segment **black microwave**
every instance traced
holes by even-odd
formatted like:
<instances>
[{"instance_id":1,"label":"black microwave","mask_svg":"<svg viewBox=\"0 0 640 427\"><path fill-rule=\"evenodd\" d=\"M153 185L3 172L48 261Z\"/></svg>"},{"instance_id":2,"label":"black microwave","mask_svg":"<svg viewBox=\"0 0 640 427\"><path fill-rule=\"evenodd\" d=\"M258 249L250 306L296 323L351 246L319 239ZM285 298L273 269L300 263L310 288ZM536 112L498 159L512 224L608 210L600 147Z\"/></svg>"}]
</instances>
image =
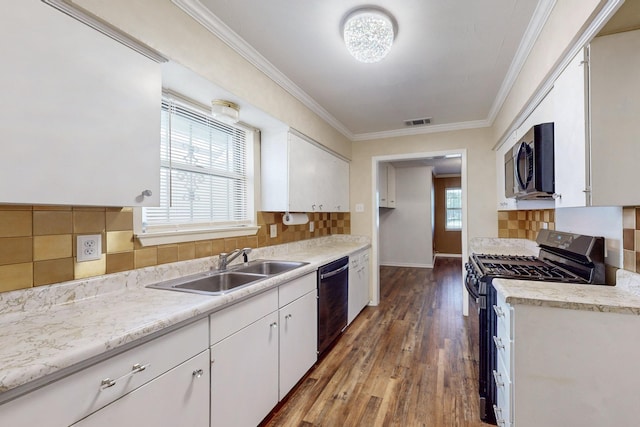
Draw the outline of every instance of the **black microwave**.
<instances>
[{"instance_id":1,"label":"black microwave","mask_svg":"<svg viewBox=\"0 0 640 427\"><path fill-rule=\"evenodd\" d=\"M505 197L527 200L549 199L553 197L555 190L554 167L554 122L534 125L505 155Z\"/></svg>"}]
</instances>

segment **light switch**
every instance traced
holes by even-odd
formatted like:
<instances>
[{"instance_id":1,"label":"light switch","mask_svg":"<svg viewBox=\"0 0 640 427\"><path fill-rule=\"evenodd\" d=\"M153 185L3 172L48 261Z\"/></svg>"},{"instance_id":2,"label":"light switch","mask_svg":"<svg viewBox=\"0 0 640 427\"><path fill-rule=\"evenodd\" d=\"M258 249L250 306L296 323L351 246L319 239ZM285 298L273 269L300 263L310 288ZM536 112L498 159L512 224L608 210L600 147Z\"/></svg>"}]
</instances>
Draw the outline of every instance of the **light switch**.
<instances>
[{"instance_id":1,"label":"light switch","mask_svg":"<svg viewBox=\"0 0 640 427\"><path fill-rule=\"evenodd\" d=\"M364 204L360 203L357 203L355 206L355 211L359 213L365 212L364 211Z\"/></svg>"},{"instance_id":2,"label":"light switch","mask_svg":"<svg viewBox=\"0 0 640 427\"><path fill-rule=\"evenodd\" d=\"M270 237L272 238L276 238L277 236L277 224L271 224L270 227Z\"/></svg>"}]
</instances>

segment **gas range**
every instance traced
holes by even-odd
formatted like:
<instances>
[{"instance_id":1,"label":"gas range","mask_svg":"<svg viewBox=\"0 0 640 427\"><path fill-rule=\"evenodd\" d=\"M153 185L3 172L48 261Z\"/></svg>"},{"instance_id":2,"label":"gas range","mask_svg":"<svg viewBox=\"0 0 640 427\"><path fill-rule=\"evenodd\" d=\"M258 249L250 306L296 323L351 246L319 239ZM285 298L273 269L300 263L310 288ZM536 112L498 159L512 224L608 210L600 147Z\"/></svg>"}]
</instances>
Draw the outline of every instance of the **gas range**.
<instances>
[{"instance_id":1,"label":"gas range","mask_svg":"<svg viewBox=\"0 0 640 427\"><path fill-rule=\"evenodd\" d=\"M497 302L497 293L491 282L495 278L572 283L591 285L605 283L604 238L546 230L540 230L536 240L540 249L538 256L472 254L466 266L465 286L477 303L479 319L479 390L481 419L486 422L496 424L495 415L491 409L497 400L497 390L492 375L497 368L497 351L494 345L493 337L497 334L497 319L493 307Z\"/></svg>"}]
</instances>

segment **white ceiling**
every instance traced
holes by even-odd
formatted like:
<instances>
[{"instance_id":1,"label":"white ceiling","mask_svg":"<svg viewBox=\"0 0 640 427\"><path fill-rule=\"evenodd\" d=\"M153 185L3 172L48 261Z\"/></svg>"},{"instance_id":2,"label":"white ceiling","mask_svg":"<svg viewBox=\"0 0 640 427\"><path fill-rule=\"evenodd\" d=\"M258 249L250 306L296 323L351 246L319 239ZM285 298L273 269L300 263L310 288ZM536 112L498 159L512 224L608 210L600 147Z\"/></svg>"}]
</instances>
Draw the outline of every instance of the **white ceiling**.
<instances>
[{"instance_id":1,"label":"white ceiling","mask_svg":"<svg viewBox=\"0 0 640 427\"><path fill-rule=\"evenodd\" d=\"M349 55L344 46L339 29L343 17L355 7L368 4L353 0L172 0L345 135L353 140L485 126L490 126L553 5L554 0L376 0L375 5L389 11L397 21L399 30L391 53L376 65L359 63ZM403 120L432 117L432 125L406 128Z\"/></svg>"}]
</instances>

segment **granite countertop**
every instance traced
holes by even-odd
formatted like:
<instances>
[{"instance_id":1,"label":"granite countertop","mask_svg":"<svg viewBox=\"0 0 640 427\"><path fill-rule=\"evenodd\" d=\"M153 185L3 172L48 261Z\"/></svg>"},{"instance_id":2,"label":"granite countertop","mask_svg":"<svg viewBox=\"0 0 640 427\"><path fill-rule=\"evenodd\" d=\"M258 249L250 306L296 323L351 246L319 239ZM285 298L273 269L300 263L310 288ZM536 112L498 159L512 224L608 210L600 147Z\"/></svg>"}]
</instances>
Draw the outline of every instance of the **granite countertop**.
<instances>
[{"instance_id":1,"label":"granite countertop","mask_svg":"<svg viewBox=\"0 0 640 427\"><path fill-rule=\"evenodd\" d=\"M273 259L309 262L309 264L228 294L215 296L146 288L150 284L208 270L217 264L217 257L212 257L164 265L24 290L0 293L0 402L29 390L69 372L72 368L90 360L98 361L101 355L117 352L118 348L127 349L136 341L142 342L176 326L196 320L232 304L315 270L322 265L370 246L369 239L364 237L335 235L310 240L257 249L252 252L251 259Z\"/></svg>"},{"instance_id":2,"label":"granite countertop","mask_svg":"<svg viewBox=\"0 0 640 427\"><path fill-rule=\"evenodd\" d=\"M616 273L616 286L569 284L565 283L503 279L494 279L492 283L498 292L505 296L507 303L543 306L589 311L618 313L640 315L640 274L620 269ZM523 239L479 238L473 238L470 243L471 252L480 253L522 255L537 255L537 246L535 242Z\"/></svg>"}]
</instances>

